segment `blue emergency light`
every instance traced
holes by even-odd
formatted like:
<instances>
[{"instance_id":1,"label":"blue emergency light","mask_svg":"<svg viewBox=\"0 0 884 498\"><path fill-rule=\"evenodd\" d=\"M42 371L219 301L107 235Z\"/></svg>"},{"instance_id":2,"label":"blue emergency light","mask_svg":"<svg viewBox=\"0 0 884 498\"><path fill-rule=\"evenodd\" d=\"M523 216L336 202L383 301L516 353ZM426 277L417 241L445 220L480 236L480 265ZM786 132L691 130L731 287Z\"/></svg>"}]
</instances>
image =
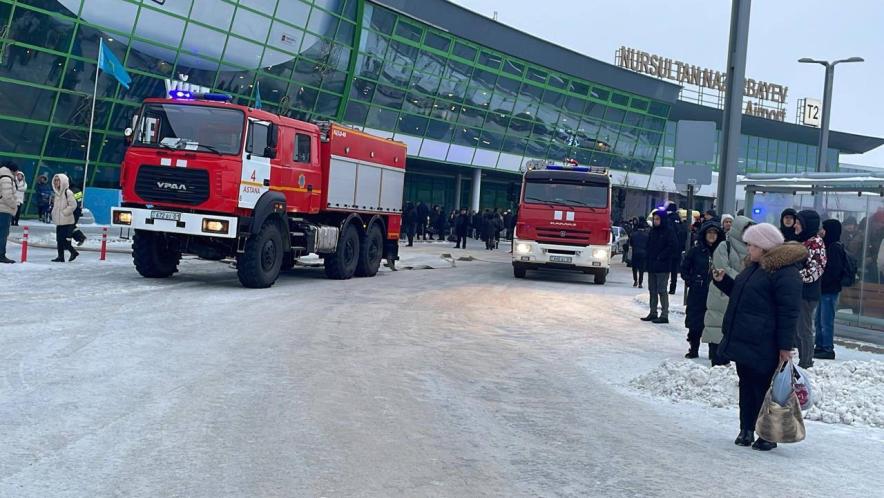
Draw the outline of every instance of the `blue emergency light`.
<instances>
[{"instance_id":1,"label":"blue emergency light","mask_svg":"<svg viewBox=\"0 0 884 498\"><path fill-rule=\"evenodd\" d=\"M174 99L193 99L193 93L188 91L181 90L171 90L168 94Z\"/></svg>"},{"instance_id":2,"label":"blue emergency light","mask_svg":"<svg viewBox=\"0 0 884 498\"><path fill-rule=\"evenodd\" d=\"M196 94L192 92L184 90L175 89L168 92L172 99L179 100L191 100L197 98L210 101L223 102L228 102L233 98L230 95L221 93L208 93Z\"/></svg>"},{"instance_id":3,"label":"blue emergency light","mask_svg":"<svg viewBox=\"0 0 884 498\"><path fill-rule=\"evenodd\" d=\"M761 208L753 208L753 214L761 214L762 211Z\"/></svg>"}]
</instances>

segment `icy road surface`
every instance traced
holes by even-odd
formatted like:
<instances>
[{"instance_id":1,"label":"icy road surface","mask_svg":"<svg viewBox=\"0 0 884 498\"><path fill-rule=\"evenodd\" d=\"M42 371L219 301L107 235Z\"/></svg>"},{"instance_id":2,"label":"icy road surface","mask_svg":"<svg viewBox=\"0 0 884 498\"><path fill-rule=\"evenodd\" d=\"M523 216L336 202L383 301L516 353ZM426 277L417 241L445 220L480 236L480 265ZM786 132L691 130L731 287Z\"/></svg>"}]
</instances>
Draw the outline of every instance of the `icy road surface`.
<instances>
[{"instance_id":1,"label":"icy road surface","mask_svg":"<svg viewBox=\"0 0 884 498\"><path fill-rule=\"evenodd\" d=\"M384 271L375 279L327 281L320 269L299 269L283 276L271 290L241 289L233 271L218 263L188 260L175 278L157 281L139 278L125 254L99 264L96 253L85 253L74 264L51 264L52 250L31 250L32 264L0 267L0 296L4 305L0 327L0 496L679 496L883 496L884 430L807 422L808 440L764 454L732 444L738 430L737 410L663 400L631 389L630 380L684 354L686 345L680 323L659 327L637 320L646 310L636 303L630 277L619 263L606 286L595 286L583 275L529 273L528 280L515 280L505 252L467 251L480 261L446 263L439 253L468 254L436 243L403 251L406 264L440 266L440 270ZM838 349L839 358L865 360L881 357Z\"/></svg>"}]
</instances>

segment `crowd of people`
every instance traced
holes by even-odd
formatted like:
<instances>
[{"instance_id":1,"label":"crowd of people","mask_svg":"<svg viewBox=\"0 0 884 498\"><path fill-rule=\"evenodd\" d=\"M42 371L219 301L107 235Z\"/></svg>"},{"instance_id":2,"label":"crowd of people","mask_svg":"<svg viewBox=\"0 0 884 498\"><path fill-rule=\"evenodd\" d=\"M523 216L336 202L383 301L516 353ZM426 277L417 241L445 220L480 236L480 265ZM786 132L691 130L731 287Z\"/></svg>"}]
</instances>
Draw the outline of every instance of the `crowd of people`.
<instances>
[{"instance_id":1,"label":"crowd of people","mask_svg":"<svg viewBox=\"0 0 884 498\"><path fill-rule=\"evenodd\" d=\"M46 223L52 222L56 227L57 257L52 262L65 262L65 252L70 254L68 261L73 261L80 255L71 242L75 241L81 246L87 238L77 226L82 212L82 192L75 187L71 187L69 177L64 174L55 174L50 184L46 175L41 175L34 190L38 208L39 220ZM27 183L23 174L14 162L6 161L0 163L0 263L7 264L15 263L7 254L7 243L10 227L18 225L24 203Z\"/></svg>"},{"instance_id":2,"label":"crowd of people","mask_svg":"<svg viewBox=\"0 0 884 498\"><path fill-rule=\"evenodd\" d=\"M740 432L734 444L765 451L775 448L776 443L754 438L755 421L774 373L781 364L792 359L792 350L797 348L798 366L806 369L814 367L814 359L834 359L834 317L839 295L844 287L852 285L857 275L857 263L849 248L862 249L862 242L856 243L858 229L843 231L841 222L835 218L822 221L817 211L787 209L781 214L779 227L766 223L757 223L742 214L718 216L712 209L689 227L686 220L682 220L674 203L652 213L652 226L641 219L631 220L628 249L635 287L642 287L647 271L650 311L641 320L656 323L668 323L669 307L668 294L674 294L670 271L675 265L687 289L685 324L689 346L685 358L698 358L701 341L708 344L708 357L712 366L735 364L739 378ZM692 235L689 249L684 251L689 229Z\"/></svg>"},{"instance_id":3,"label":"crowd of people","mask_svg":"<svg viewBox=\"0 0 884 498\"><path fill-rule=\"evenodd\" d=\"M443 207L436 205L431 208L421 200L417 203L407 202L403 210L402 223L408 246L413 246L414 240L435 240L456 242L455 248L467 249L467 239L481 240L485 245L485 250L493 250L498 248L501 239L512 240L517 216L510 210L488 209L481 211L463 209L446 212Z\"/></svg>"}]
</instances>

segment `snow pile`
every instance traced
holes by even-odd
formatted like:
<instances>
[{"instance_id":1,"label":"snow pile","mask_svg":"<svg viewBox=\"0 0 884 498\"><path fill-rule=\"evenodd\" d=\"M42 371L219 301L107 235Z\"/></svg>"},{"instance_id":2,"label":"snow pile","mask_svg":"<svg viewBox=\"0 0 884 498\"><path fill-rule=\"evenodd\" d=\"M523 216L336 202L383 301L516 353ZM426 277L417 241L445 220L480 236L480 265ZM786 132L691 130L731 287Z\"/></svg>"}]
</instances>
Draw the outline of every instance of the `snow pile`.
<instances>
[{"instance_id":1,"label":"snow pile","mask_svg":"<svg viewBox=\"0 0 884 498\"><path fill-rule=\"evenodd\" d=\"M817 361L809 373L813 387L814 406L803 415L805 419L835 424L860 425L884 427L884 362L851 360L842 362ZM716 407L734 407L738 405L738 380L734 366L711 368L703 364L685 360L667 360L650 372L634 379L629 383L632 387L659 397L675 401L689 400L696 401Z\"/></svg>"}]
</instances>

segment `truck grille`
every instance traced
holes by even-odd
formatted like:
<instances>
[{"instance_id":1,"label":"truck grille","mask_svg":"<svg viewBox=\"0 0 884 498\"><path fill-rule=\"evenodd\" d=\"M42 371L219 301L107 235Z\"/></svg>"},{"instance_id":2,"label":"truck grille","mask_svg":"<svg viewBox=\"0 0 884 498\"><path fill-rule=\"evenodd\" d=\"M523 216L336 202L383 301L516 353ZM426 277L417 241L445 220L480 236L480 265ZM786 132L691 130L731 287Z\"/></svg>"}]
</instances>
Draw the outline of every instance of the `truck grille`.
<instances>
[{"instance_id":1,"label":"truck grille","mask_svg":"<svg viewBox=\"0 0 884 498\"><path fill-rule=\"evenodd\" d=\"M209 173L205 170L142 165L139 169L136 181L135 190L137 195L146 201L174 203L192 205L197 205L206 201L210 195L209 178Z\"/></svg>"},{"instance_id":2,"label":"truck grille","mask_svg":"<svg viewBox=\"0 0 884 498\"><path fill-rule=\"evenodd\" d=\"M539 227L536 229L537 235L537 241L543 243L584 246L589 245L590 231L565 228L557 228Z\"/></svg>"}]
</instances>

